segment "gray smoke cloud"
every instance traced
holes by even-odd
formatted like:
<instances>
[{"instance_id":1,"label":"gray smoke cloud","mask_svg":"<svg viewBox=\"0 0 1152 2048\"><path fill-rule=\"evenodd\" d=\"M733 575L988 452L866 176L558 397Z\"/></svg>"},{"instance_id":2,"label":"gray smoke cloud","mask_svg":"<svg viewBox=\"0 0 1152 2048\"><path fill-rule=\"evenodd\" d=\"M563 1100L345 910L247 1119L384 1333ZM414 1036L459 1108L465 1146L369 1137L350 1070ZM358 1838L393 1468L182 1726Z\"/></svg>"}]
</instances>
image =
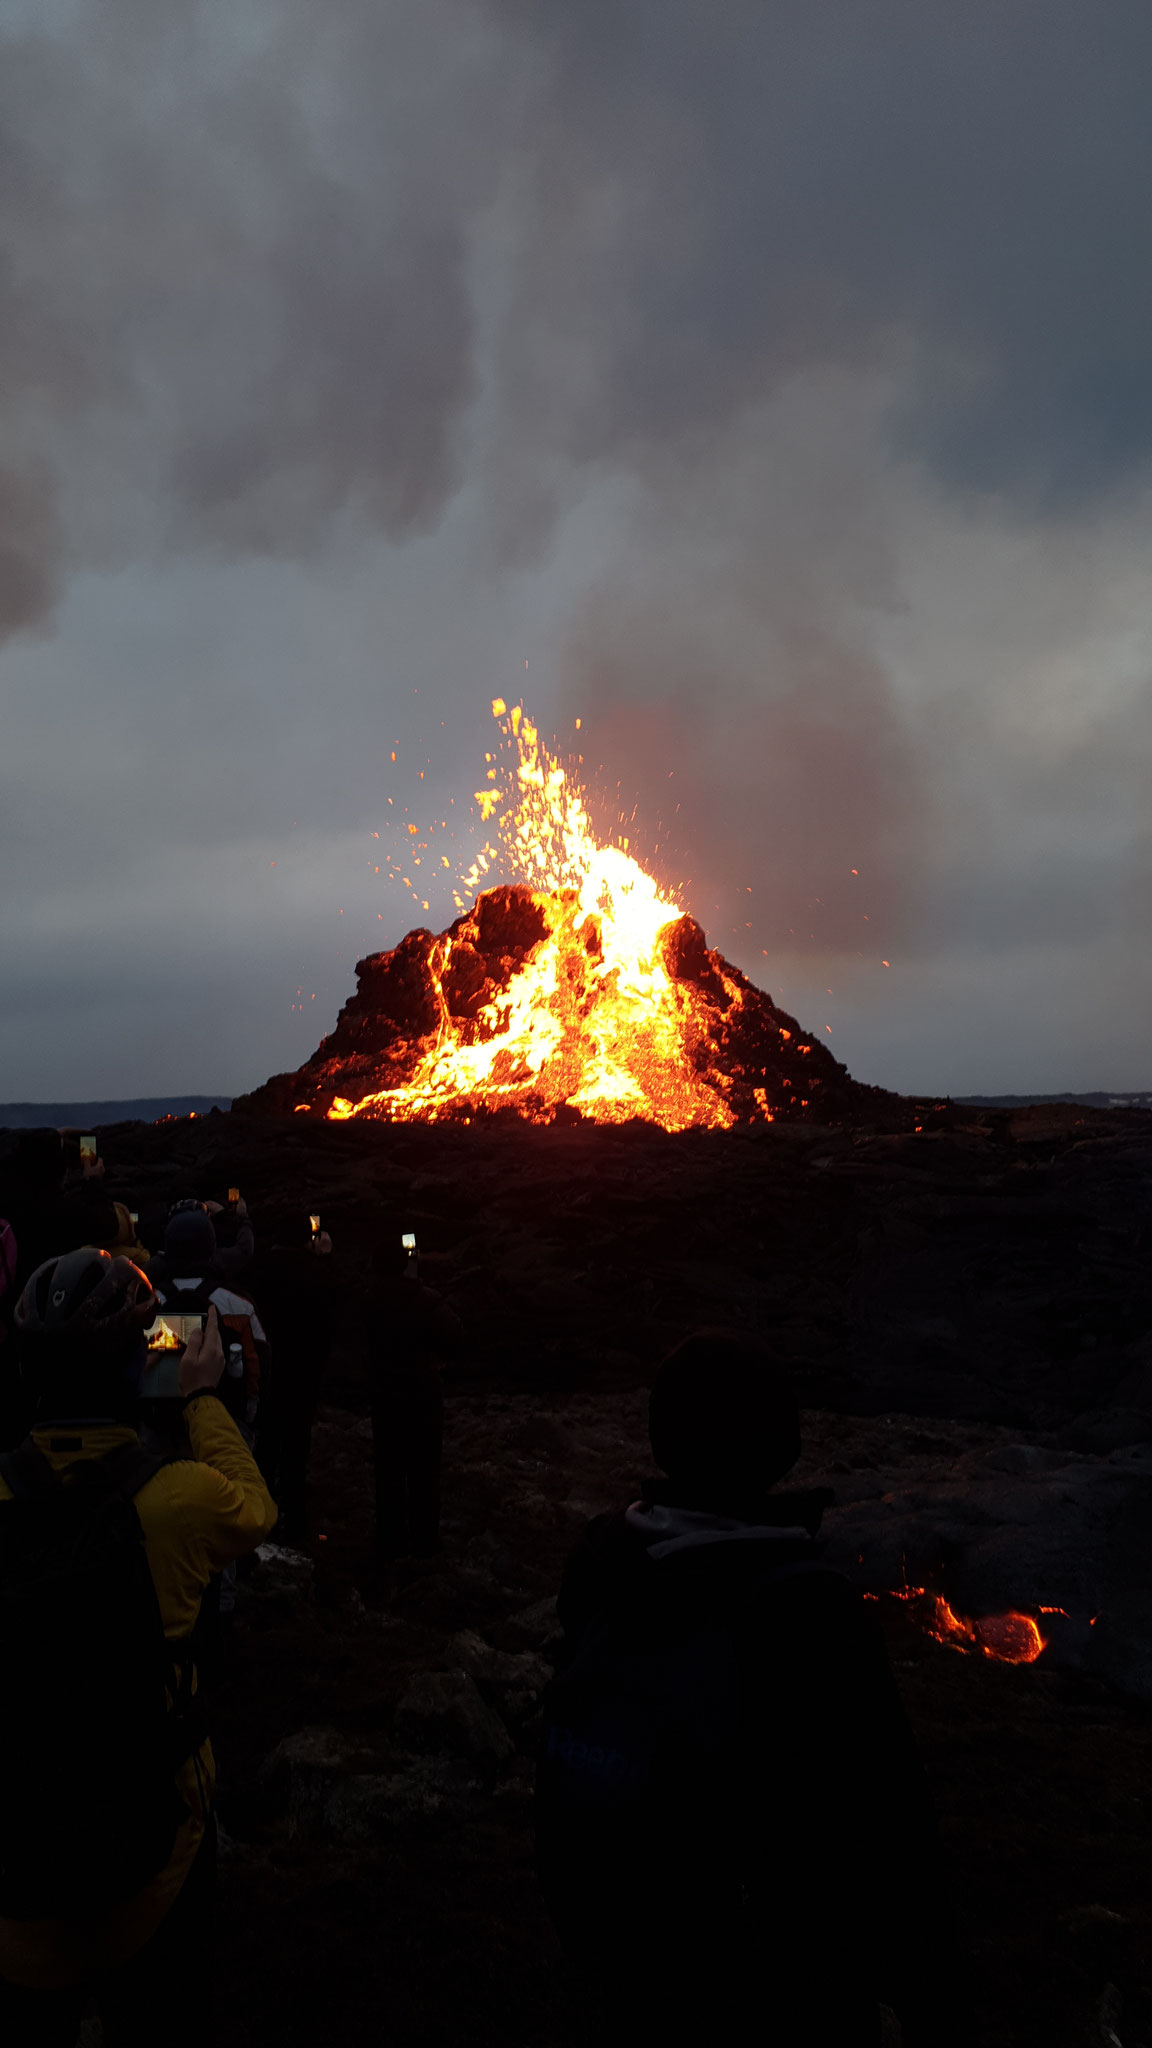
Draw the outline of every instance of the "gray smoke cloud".
<instances>
[{"instance_id":1,"label":"gray smoke cloud","mask_svg":"<svg viewBox=\"0 0 1152 2048\"><path fill-rule=\"evenodd\" d=\"M131 989L149 1049L116 1087L247 1085L312 1048L271 1019L322 958L324 1023L346 989L352 952L399 937L412 906L377 896L370 834L435 784L440 811L473 787L483 699L523 683L532 710L570 734L577 715L605 817L623 816L723 947L798 1008L845 992L833 1046L869 1077L911 1085L1061 1085L1088 1029L1074 1003L1044 997L1074 971L1110 991L1109 1079L1137 1087L1143 982L1131 959L1148 926L1149 455L1152 451L1152 289L1145 274L1152 182L1146 100L1152 17L1126 0L1088 11L1068 0L798 7L774 0L334 0L321 11L298 0L7 0L0 25L0 841L20 884L3 913L26 976L0 1030L0 1055L37 1078L69 1059L61 938L82 965L108 1042L116 985ZM217 1038L229 1075L205 1071L204 1000L185 995L192 931L214 991L242 979L261 1026ZM1020 990L1012 1076L992 1076L1006 974ZM291 866L282 836L298 825L312 864ZM450 893L429 882L430 917L451 915ZM336 949L321 915L356 925Z\"/></svg>"}]
</instances>

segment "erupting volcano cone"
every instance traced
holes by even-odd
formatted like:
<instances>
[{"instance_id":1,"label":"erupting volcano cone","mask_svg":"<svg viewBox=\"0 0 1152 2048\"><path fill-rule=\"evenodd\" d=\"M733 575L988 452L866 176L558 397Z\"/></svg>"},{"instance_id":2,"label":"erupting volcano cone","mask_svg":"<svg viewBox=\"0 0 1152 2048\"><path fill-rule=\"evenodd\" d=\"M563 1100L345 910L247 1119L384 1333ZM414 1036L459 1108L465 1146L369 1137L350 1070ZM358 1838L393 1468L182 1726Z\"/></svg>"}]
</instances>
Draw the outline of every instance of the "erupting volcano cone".
<instances>
[{"instance_id":1,"label":"erupting volcano cone","mask_svg":"<svg viewBox=\"0 0 1152 2048\"><path fill-rule=\"evenodd\" d=\"M357 992L341 1010L335 1030L297 1073L275 1077L243 1102L246 1107L273 1114L312 1113L397 1120L464 1121L505 1109L530 1122L647 1119L671 1129L793 1118L823 1122L853 1121L884 1092L862 1086L814 1039L707 944L703 931L690 917L673 915L631 977L607 960L602 921L580 913L574 890L547 894L520 885L490 889L443 935L414 930L397 947L357 963Z\"/></svg>"},{"instance_id":2,"label":"erupting volcano cone","mask_svg":"<svg viewBox=\"0 0 1152 2048\"><path fill-rule=\"evenodd\" d=\"M516 760L507 795L497 787L476 793L487 821L502 803L495 846L485 846L465 881L473 888L498 860L527 879L482 891L445 934L414 930L396 947L357 963L358 990L341 1011L335 1031L297 1074L277 1076L242 1102L251 1110L407 1121L465 1121L503 1111L532 1122L648 1120L673 1130L787 1118L827 1122L858 1118L885 1093L854 1082L829 1052L716 952L710 951L703 931L621 845L602 844L565 769L544 749L534 726L498 701L493 708Z\"/></svg>"}]
</instances>

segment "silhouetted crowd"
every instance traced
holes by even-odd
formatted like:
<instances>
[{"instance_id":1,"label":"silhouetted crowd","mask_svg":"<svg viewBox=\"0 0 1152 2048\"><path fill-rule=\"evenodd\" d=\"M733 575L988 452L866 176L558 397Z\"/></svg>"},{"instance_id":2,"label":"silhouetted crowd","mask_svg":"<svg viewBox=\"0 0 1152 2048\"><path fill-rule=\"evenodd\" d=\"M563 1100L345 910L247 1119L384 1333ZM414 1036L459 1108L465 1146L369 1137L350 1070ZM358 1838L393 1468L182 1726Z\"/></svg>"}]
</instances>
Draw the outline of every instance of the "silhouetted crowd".
<instances>
[{"instance_id":1,"label":"silhouetted crowd","mask_svg":"<svg viewBox=\"0 0 1152 2048\"><path fill-rule=\"evenodd\" d=\"M0 1162L0 1744L0 2045L72 2048L94 2003L108 2043L211 2043L216 1840L212 1684L227 1654L237 1578L263 1546L308 1547L310 1441L338 1317L360 1343L370 1386L378 1568L439 1551L444 1369L462 1346L459 1318L420 1278L412 1240L396 1241L351 1301L321 1217L287 1206L258 1231L238 1188L138 1211L108 1198L96 1148L80 1132L20 1132ZM887 2007L910 2048L968 2040L931 1800L872 1607L822 1557L818 1530L829 1493L783 1487L802 1450L795 1392L764 1346L746 1335L703 1330L666 1357L650 1391L650 1442L659 1473L632 1504L590 1522L568 1560L557 1600L564 1650L542 1705L535 1802L538 1874L590 2041L761 2041L786 2047L880 2044Z\"/></svg>"}]
</instances>

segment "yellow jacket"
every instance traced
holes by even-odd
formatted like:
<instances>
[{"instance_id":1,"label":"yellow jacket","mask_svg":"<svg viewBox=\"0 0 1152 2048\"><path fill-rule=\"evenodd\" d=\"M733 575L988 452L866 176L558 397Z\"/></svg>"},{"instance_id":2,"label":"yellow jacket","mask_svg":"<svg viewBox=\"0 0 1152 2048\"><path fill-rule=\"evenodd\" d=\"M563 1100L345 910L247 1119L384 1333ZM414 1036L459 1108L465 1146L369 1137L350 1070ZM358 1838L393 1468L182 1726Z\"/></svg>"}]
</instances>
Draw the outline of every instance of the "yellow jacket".
<instances>
[{"instance_id":1,"label":"yellow jacket","mask_svg":"<svg viewBox=\"0 0 1152 2048\"><path fill-rule=\"evenodd\" d=\"M164 1466L134 1497L167 1639L185 1639L197 1619L202 1594L210 1576L266 1539L278 1513L238 1427L218 1397L202 1395L190 1400L184 1411L195 1460ZM58 1988L83 1983L129 1959L150 1937L177 1896L201 1842L212 1804L215 1766L208 1741L179 1771L177 1782L188 1810L167 1865L136 1897L84 1922L0 1920L0 1979L35 1988ZM57 1472L65 1472L76 1461L97 1459L136 1436L128 1425L50 1426L33 1431L33 1439ZM64 1432L80 1449L52 1449ZM0 1479L0 1503L12 1496Z\"/></svg>"}]
</instances>

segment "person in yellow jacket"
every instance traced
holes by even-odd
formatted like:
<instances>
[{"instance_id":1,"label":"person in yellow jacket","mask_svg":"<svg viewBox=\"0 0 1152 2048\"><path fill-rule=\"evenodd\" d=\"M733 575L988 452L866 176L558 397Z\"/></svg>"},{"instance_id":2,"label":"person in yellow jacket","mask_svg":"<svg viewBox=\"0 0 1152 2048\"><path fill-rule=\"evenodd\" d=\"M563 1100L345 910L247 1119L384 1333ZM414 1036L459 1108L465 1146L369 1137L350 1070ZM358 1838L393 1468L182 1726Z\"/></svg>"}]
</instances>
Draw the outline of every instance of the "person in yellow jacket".
<instances>
[{"instance_id":1,"label":"person in yellow jacket","mask_svg":"<svg viewBox=\"0 0 1152 2048\"><path fill-rule=\"evenodd\" d=\"M0 2040L5 2048L73 2048L81 2017L95 1996L107 2048L144 2041L203 2045L211 2039L208 1986L215 1893L214 1763L207 1738L177 1770L181 1815L167 1864L133 1896L79 1920L0 1919ZM131 1416L145 1361L143 1328L156 1317L155 1295L144 1273L127 1259L88 1248L45 1263L30 1279L15 1312L27 1359L44 1381L38 1418L30 1440L65 1488L85 1464L138 1441ZM178 1378L193 1457L156 1469L134 1496L166 1641L174 1645L173 1700L179 1651L196 1623L202 1593L213 1574L266 1539L278 1513L239 1429L215 1391L225 1364L214 1310L203 1329L189 1338ZM61 1701L61 1727L82 1729L83 1700ZM12 1492L0 1478L0 1518Z\"/></svg>"}]
</instances>

